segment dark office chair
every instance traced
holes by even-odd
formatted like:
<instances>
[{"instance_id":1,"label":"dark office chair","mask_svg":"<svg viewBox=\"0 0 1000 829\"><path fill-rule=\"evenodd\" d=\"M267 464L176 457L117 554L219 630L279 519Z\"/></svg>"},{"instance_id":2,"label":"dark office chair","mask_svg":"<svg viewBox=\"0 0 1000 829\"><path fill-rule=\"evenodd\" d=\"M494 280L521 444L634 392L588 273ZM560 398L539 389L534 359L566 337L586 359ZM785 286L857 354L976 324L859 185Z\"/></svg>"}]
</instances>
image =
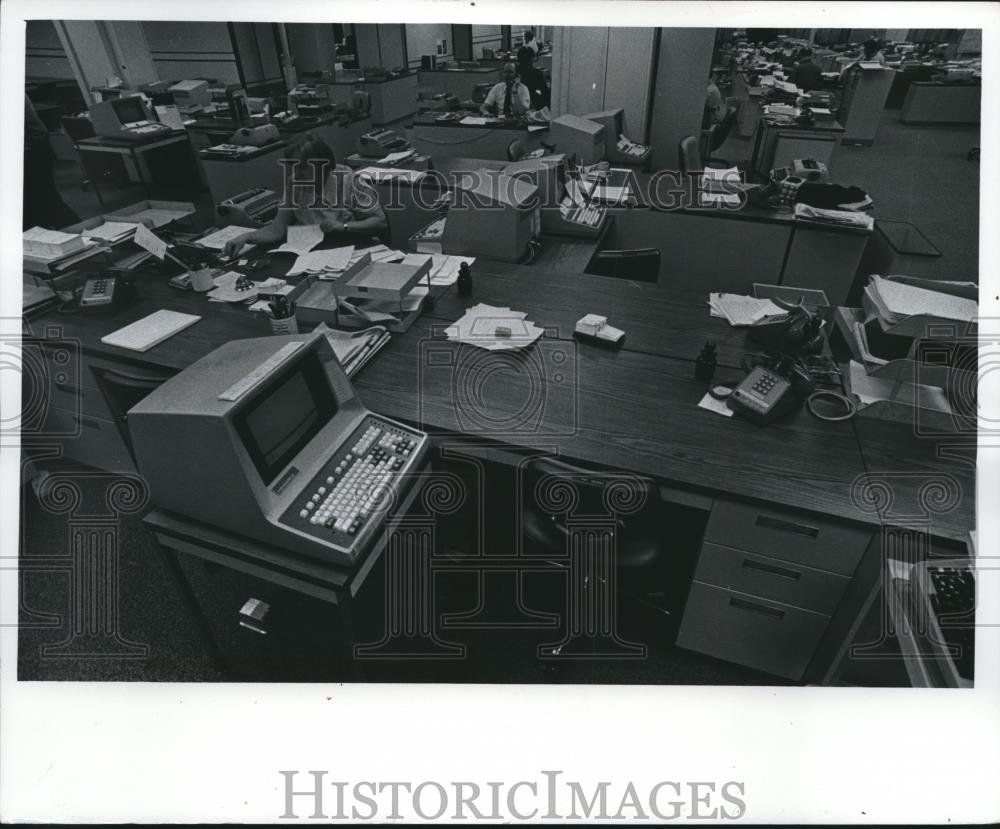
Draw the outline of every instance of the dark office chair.
<instances>
[{"instance_id":1,"label":"dark office chair","mask_svg":"<svg viewBox=\"0 0 1000 829\"><path fill-rule=\"evenodd\" d=\"M608 518L614 525L614 564L619 577L619 586L628 593L662 607L662 603L651 598L665 592L666 585L657 576L666 565L663 508L658 486L651 478L596 471L551 458L535 458L524 467L523 478L522 526L525 555L543 557L560 567L568 566L567 555L574 519L588 524Z\"/></svg>"},{"instance_id":2,"label":"dark office chair","mask_svg":"<svg viewBox=\"0 0 1000 829\"><path fill-rule=\"evenodd\" d=\"M122 438L125 446L134 465L136 461L127 421L127 411L164 383L167 377L134 376L119 371L104 368L92 367L97 384Z\"/></svg>"},{"instance_id":3,"label":"dark office chair","mask_svg":"<svg viewBox=\"0 0 1000 829\"><path fill-rule=\"evenodd\" d=\"M516 139L511 141L507 148L508 160L512 162L518 161L524 158L527 152L522 140Z\"/></svg>"},{"instance_id":4,"label":"dark office chair","mask_svg":"<svg viewBox=\"0 0 1000 829\"><path fill-rule=\"evenodd\" d=\"M716 127L712 134L708 144L708 151L704 166L714 166L719 165L723 168L730 166L725 160L713 157L713 153L724 144L737 120L738 111L735 106L731 106L727 110L722 120Z\"/></svg>"},{"instance_id":5,"label":"dark office chair","mask_svg":"<svg viewBox=\"0 0 1000 829\"><path fill-rule=\"evenodd\" d=\"M79 116L63 116L61 120L62 127L75 146L83 139L95 137L96 133L91 122L90 118ZM91 183L91 179L85 177L80 185L83 190L88 190Z\"/></svg>"},{"instance_id":6,"label":"dark office chair","mask_svg":"<svg viewBox=\"0 0 1000 829\"><path fill-rule=\"evenodd\" d=\"M659 278L661 254L659 249L648 248L628 250L603 250L596 253L587 272L610 277L652 283L656 283Z\"/></svg>"},{"instance_id":7,"label":"dark office chair","mask_svg":"<svg viewBox=\"0 0 1000 829\"><path fill-rule=\"evenodd\" d=\"M701 159L698 139L694 136L688 136L682 139L679 145L679 162L680 172L684 175L700 175L704 169Z\"/></svg>"}]
</instances>

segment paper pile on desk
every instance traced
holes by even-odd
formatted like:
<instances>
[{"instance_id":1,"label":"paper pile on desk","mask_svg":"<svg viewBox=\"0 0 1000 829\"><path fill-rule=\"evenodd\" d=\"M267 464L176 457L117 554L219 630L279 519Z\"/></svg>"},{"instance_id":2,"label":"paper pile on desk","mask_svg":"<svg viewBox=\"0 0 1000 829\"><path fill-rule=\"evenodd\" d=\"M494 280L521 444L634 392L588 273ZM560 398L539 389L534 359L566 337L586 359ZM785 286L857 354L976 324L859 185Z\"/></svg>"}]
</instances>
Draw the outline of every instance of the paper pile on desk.
<instances>
[{"instance_id":1,"label":"paper pile on desk","mask_svg":"<svg viewBox=\"0 0 1000 829\"><path fill-rule=\"evenodd\" d=\"M973 300L925 288L917 287L876 275L872 275L864 291L874 307L880 320L890 326L897 324L912 316L927 314L936 318L961 322L974 322L978 315L978 303Z\"/></svg>"},{"instance_id":2,"label":"paper pile on desk","mask_svg":"<svg viewBox=\"0 0 1000 829\"><path fill-rule=\"evenodd\" d=\"M113 244L124 240L130 238L135 234L137 227L136 223L130 223L109 221L105 221L104 223L92 228L81 230L81 236L88 239L98 239Z\"/></svg>"},{"instance_id":3,"label":"paper pile on desk","mask_svg":"<svg viewBox=\"0 0 1000 829\"><path fill-rule=\"evenodd\" d=\"M507 307L497 307L481 303L467 311L463 317L446 329L447 339L491 350L515 350L529 346L542 336L545 331L526 319L526 313L515 311Z\"/></svg>"},{"instance_id":4,"label":"paper pile on desk","mask_svg":"<svg viewBox=\"0 0 1000 829\"><path fill-rule=\"evenodd\" d=\"M296 261L287 273L291 277L305 274L316 275L320 278L333 278L348 266L355 251L354 245L337 248L303 252L297 257Z\"/></svg>"},{"instance_id":5,"label":"paper pile on desk","mask_svg":"<svg viewBox=\"0 0 1000 829\"><path fill-rule=\"evenodd\" d=\"M384 327L376 325L359 331L347 332L328 328L325 323L321 322L314 328L313 333L322 332L331 345L337 358L348 377L352 377L383 347L390 341L391 335Z\"/></svg>"},{"instance_id":6,"label":"paper pile on desk","mask_svg":"<svg viewBox=\"0 0 1000 829\"><path fill-rule=\"evenodd\" d=\"M848 210L832 210L817 208L800 202L795 204L794 211L795 220L827 224L849 228L855 228L861 230L871 230L875 224L872 215Z\"/></svg>"},{"instance_id":7,"label":"paper pile on desk","mask_svg":"<svg viewBox=\"0 0 1000 829\"><path fill-rule=\"evenodd\" d=\"M37 226L23 232L23 254L46 259L55 259L83 249L86 245L80 234L70 234L55 230L49 230Z\"/></svg>"},{"instance_id":8,"label":"paper pile on desk","mask_svg":"<svg viewBox=\"0 0 1000 829\"><path fill-rule=\"evenodd\" d=\"M393 167L388 168L375 166L369 166L357 171L355 175L360 178L365 178L373 181L377 183L394 179L399 180L403 180L413 183L419 180L425 173L421 170L402 169Z\"/></svg>"},{"instance_id":9,"label":"paper pile on desk","mask_svg":"<svg viewBox=\"0 0 1000 829\"><path fill-rule=\"evenodd\" d=\"M731 326L749 326L768 315L779 315L787 312L769 299L717 292L709 294L710 316L727 319Z\"/></svg>"},{"instance_id":10,"label":"paper pile on desk","mask_svg":"<svg viewBox=\"0 0 1000 829\"><path fill-rule=\"evenodd\" d=\"M252 231L252 229L235 225L230 225L217 230L201 238L196 240L196 243L204 247L216 250L222 250L229 241ZM241 255L251 249L253 245L245 244L237 255Z\"/></svg>"}]
</instances>

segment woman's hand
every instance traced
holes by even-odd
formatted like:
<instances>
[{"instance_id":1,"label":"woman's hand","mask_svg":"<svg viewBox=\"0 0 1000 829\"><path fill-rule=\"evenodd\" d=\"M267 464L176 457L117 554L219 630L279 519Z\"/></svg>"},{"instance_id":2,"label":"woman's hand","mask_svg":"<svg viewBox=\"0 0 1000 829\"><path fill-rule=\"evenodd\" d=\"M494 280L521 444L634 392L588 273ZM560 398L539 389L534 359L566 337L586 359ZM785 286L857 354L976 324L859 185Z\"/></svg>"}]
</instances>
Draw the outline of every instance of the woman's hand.
<instances>
[{"instance_id":1,"label":"woman's hand","mask_svg":"<svg viewBox=\"0 0 1000 829\"><path fill-rule=\"evenodd\" d=\"M319 226L322 232L326 234L334 231L338 231L342 232L346 230L346 222L337 219L329 218L322 221Z\"/></svg>"},{"instance_id":2,"label":"woman's hand","mask_svg":"<svg viewBox=\"0 0 1000 829\"><path fill-rule=\"evenodd\" d=\"M230 259L234 258L242 249L244 245L250 242L254 232L252 231L230 239L225 244L223 250L225 258Z\"/></svg>"}]
</instances>

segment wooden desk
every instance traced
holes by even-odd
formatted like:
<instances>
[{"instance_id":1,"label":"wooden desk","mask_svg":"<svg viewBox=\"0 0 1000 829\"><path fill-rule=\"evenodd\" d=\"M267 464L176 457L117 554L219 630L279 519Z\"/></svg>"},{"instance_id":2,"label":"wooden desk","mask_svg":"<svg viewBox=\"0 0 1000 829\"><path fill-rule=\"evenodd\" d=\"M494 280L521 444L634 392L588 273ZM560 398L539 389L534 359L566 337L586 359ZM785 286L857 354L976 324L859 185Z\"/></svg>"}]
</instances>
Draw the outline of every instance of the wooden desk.
<instances>
[{"instance_id":1,"label":"wooden desk","mask_svg":"<svg viewBox=\"0 0 1000 829\"><path fill-rule=\"evenodd\" d=\"M735 379L741 335L707 313L706 296L601 278L493 263L476 263L472 301L494 302L523 310L549 334L522 352L489 352L445 340L441 331L470 304L449 291L404 334L398 335L354 381L360 397L373 410L426 427L440 441L485 444L503 454L543 449L598 468L651 475L671 498L707 513L707 525L678 645L798 680L830 680L864 613L881 589L884 544L905 532L928 543L955 543L972 527L975 481L969 464L935 455L936 440L909 438L898 425L855 421L824 423L801 411L765 429L698 408L705 386L693 378L693 358L707 338L720 342L719 380ZM100 393L88 385L89 366L96 363L164 374L179 370L229 339L265 335L268 325L245 309L211 304L203 296L172 291L161 278L147 277L134 304L105 318L46 313L33 322L37 331L60 325L59 342L78 341L81 359L80 389L60 390L52 406L99 405ZM102 344L99 337L163 307L202 315L203 320L141 355ZM603 313L628 333L624 347L616 352L578 343L568 334L573 322L587 312ZM97 440L112 441L117 431L106 415L85 414L98 425L63 437L65 456L100 466L115 450L93 451ZM879 505L880 480L891 475L897 513ZM954 498L936 498L933 486L947 490L952 481L960 482ZM926 522L905 503L923 503L934 519ZM287 268L287 259L272 258L272 273Z\"/></svg>"}]
</instances>

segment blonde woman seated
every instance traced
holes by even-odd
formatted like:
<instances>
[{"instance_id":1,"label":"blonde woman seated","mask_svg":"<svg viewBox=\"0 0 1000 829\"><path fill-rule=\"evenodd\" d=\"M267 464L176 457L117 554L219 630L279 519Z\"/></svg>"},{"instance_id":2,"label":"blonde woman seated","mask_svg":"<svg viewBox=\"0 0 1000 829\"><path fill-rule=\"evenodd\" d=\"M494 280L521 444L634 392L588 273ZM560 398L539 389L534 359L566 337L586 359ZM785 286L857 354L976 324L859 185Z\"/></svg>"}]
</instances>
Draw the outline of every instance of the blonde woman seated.
<instances>
[{"instance_id":1,"label":"blonde woman seated","mask_svg":"<svg viewBox=\"0 0 1000 829\"><path fill-rule=\"evenodd\" d=\"M247 244L279 244L285 241L288 227L292 225L318 225L324 234L324 243L362 247L377 243L379 238L388 228L386 216L371 187L359 187L350 168L337 164L333 151L320 137L310 131L289 149L288 156L301 162L293 169L296 181L312 181L313 169L312 160L327 160L327 176L323 183L323 192L318 194L324 207L313 207L315 200L310 186L297 186L293 196L296 207L279 208L274 219L265 226L233 238L226 243L223 253L231 259Z\"/></svg>"}]
</instances>

